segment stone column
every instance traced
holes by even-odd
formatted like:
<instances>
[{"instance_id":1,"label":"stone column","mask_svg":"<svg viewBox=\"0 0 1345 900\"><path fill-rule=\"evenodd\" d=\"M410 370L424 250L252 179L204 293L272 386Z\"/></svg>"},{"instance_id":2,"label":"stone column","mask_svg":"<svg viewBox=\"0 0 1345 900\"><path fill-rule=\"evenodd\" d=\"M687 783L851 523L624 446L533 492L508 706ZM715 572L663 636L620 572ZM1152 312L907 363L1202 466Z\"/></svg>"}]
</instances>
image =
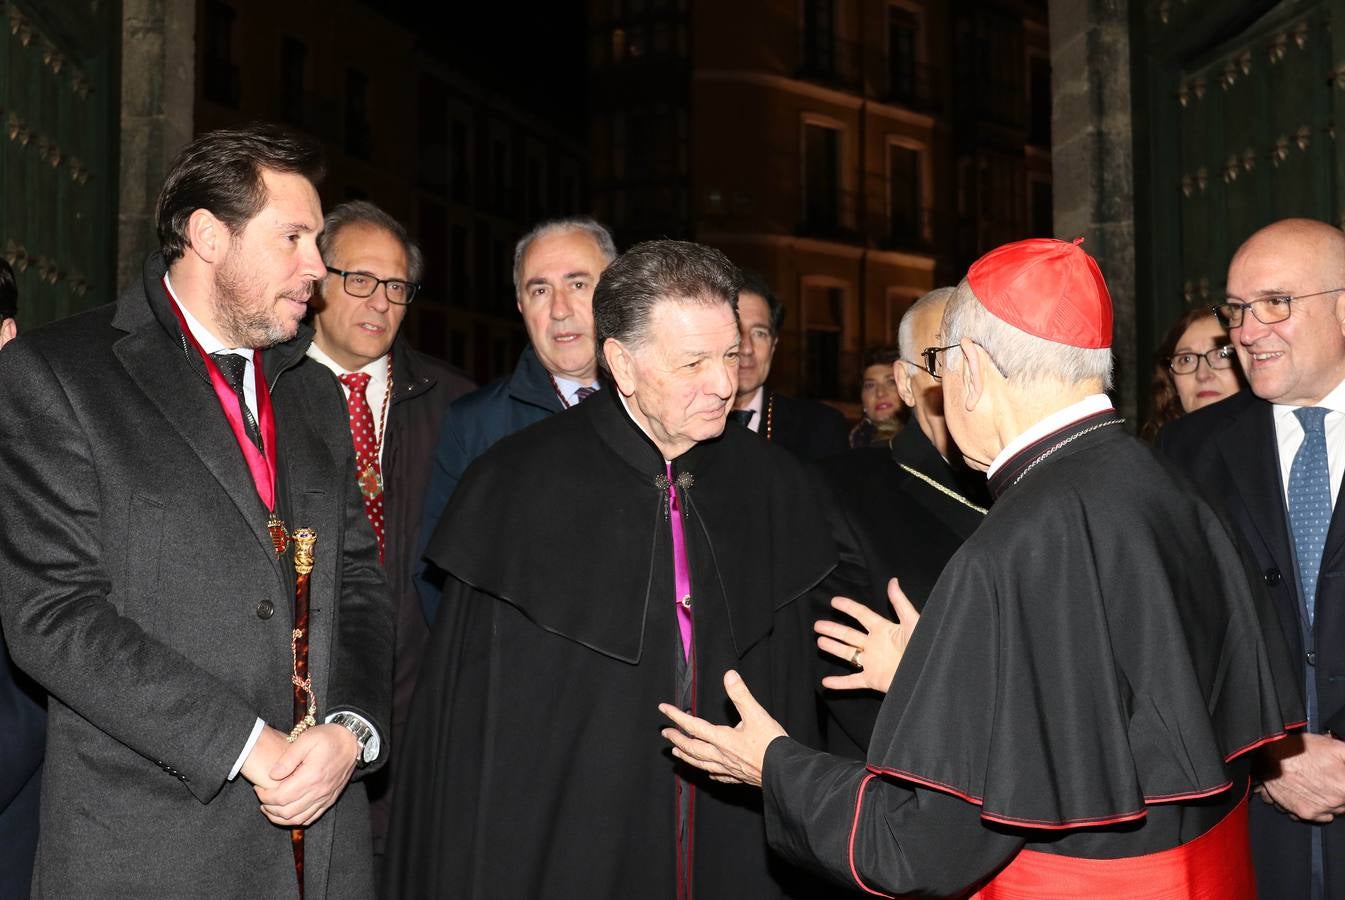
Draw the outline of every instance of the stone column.
<instances>
[{"instance_id":1,"label":"stone column","mask_svg":"<svg viewBox=\"0 0 1345 900\"><path fill-rule=\"evenodd\" d=\"M1067 239L1084 235L1086 249L1099 261L1114 303L1117 409L1133 424L1137 420L1139 392L1148 372L1140 370L1138 359L1148 359L1148 347L1141 354L1136 345L1136 290L1129 17L1129 0L1050 0L1049 9L1053 104L1052 127L1053 208L1056 237Z\"/></svg>"},{"instance_id":2,"label":"stone column","mask_svg":"<svg viewBox=\"0 0 1345 900\"><path fill-rule=\"evenodd\" d=\"M139 277L145 256L158 245L154 230L154 204L168 167L180 149L193 137L196 3L173 0L123 0L121 74L120 170L117 252L117 276L119 289Z\"/></svg>"}]
</instances>

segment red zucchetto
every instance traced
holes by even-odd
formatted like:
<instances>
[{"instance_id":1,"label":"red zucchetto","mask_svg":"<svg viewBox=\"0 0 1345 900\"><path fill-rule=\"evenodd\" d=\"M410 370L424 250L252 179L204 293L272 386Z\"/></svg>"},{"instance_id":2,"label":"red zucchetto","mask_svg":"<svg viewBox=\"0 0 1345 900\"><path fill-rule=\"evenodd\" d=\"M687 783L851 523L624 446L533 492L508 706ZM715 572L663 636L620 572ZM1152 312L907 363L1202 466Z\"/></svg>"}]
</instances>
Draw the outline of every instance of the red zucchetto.
<instances>
[{"instance_id":1,"label":"red zucchetto","mask_svg":"<svg viewBox=\"0 0 1345 900\"><path fill-rule=\"evenodd\" d=\"M999 319L1025 332L1047 340L1085 349L1109 348L1112 341L1113 313L1109 292L1095 260L1080 247L1083 237L1072 242L1039 238L1009 243L987 253L970 267L967 278L972 291L983 306Z\"/></svg>"}]
</instances>

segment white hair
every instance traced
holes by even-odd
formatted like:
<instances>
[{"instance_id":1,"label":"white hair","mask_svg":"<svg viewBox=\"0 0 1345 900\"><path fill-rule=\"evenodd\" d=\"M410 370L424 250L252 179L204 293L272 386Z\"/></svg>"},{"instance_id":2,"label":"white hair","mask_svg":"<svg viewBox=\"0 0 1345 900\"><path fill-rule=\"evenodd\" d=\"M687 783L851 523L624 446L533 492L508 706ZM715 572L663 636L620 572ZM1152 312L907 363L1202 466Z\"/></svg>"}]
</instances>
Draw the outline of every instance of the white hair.
<instances>
[{"instance_id":1,"label":"white hair","mask_svg":"<svg viewBox=\"0 0 1345 900\"><path fill-rule=\"evenodd\" d=\"M1101 382L1104 391L1112 388L1113 361L1111 348L1086 349L1044 339L1027 333L999 319L983 306L965 278L958 285L945 310L942 325L942 341L949 345L957 344L962 338L968 338L981 346L1003 375L1016 385L1046 380L1053 380L1073 384L1096 380Z\"/></svg>"},{"instance_id":2,"label":"white hair","mask_svg":"<svg viewBox=\"0 0 1345 900\"><path fill-rule=\"evenodd\" d=\"M520 239L516 244L513 261L513 280L516 295L521 295L522 268L524 256L533 242L542 237L573 232L580 232L588 235L596 244L604 260L604 265L610 265L618 255L612 235L604 225L589 217L578 216L545 221L536 226Z\"/></svg>"},{"instance_id":3,"label":"white hair","mask_svg":"<svg viewBox=\"0 0 1345 900\"><path fill-rule=\"evenodd\" d=\"M921 311L937 304L946 303L955 291L955 287L939 287L925 294L919 298L905 311L898 325L898 346L901 360L909 365L920 367L920 353L924 348L915 346L914 323L916 317Z\"/></svg>"}]
</instances>

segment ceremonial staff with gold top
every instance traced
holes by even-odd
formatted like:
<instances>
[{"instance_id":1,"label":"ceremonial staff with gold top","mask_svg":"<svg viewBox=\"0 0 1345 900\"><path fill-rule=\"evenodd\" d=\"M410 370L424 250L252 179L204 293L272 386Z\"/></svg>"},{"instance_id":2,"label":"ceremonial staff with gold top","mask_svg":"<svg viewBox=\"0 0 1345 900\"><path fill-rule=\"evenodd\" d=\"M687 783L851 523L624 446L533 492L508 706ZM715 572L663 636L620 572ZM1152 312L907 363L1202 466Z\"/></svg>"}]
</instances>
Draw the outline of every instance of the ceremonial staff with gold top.
<instances>
[{"instance_id":1,"label":"ceremonial staff with gold top","mask_svg":"<svg viewBox=\"0 0 1345 900\"><path fill-rule=\"evenodd\" d=\"M362 509L347 425L332 378L304 355L314 331L302 321L325 269L319 248L321 147L309 137L259 125L196 136L171 165L155 207L158 248L116 301L24 333L0 355L0 621L12 660L48 693L47 742L33 883L43 897L294 899L299 897L289 829L304 826L306 900L368 900L375 892L365 776L377 770L390 730L394 626L376 541ZM322 702L321 718L288 743L297 641L288 655L293 559L280 555L290 522L315 527L325 549L311 580L308 676Z\"/></svg>"},{"instance_id":2,"label":"ceremonial staff with gold top","mask_svg":"<svg viewBox=\"0 0 1345 900\"><path fill-rule=\"evenodd\" d=\"M314 563L314 549L318 536L315 530L307 527L295 529L292 536L294 546L295 586L294 625L291 633L293 702L295 724L286 741L291 743L306 729L316 724L317 703L308 669L309 633L309 585ZM290 832L300 899L304 898L304 827L293 827Z\"/></svg>"}]
</instances>

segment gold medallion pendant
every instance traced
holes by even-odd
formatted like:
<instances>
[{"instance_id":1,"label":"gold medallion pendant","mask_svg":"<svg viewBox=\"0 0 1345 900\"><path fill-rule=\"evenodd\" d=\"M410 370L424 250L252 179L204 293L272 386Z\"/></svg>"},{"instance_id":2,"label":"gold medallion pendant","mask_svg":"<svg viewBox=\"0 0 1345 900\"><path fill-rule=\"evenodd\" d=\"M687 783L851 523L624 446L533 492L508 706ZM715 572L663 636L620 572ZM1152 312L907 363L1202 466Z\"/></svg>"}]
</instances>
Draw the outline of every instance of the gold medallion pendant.
<instances>
[{"instance_id":1,"label":"gold medallion pendant","mask_svg":"<svg viewBox=\"0 0 1345 900\"><path fill-rule=\"evenodd\" d=\"M383 490L383 480L380 472L371 464L365 467L358 475L357 482L363 496L367 499L372 499L380 495Z\"/></svg>"},{"instance_id":2,"label":"gold medallion pendant","mask_svg":"<svg viewBox=\"0 0 1345 900\"><path fill-rule=\"evenodd\" d=\"M289 534L284 523L273 511L269 516L267 526L277 557L283 554L288 547L290 539Z\"/></svg>"}]
</instances>

